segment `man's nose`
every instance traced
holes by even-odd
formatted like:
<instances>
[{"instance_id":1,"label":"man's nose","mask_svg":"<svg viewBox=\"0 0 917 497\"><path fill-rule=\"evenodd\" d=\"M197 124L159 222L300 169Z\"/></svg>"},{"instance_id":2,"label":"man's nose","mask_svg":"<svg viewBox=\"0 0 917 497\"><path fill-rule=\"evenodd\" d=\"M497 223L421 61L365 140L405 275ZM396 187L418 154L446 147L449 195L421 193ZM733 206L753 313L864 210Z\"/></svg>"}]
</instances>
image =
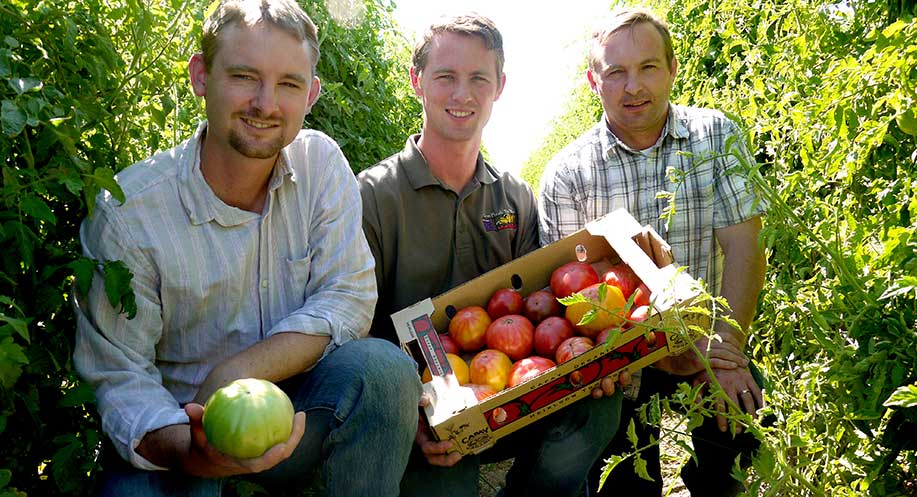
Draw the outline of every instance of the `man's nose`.
<instances>
[{"instance_id":1,"label":"man's nose","mask_svg":"<svg viewBox=\"0 0 917 497\"><path fill-rule=\"evenodd\" d=\"M463 81L458 81L454 86L452 98L456 101L461 102L465 102L471 100L471 94L470 83Z\"/></svg>"},{"instance_id":2,"label":"man's nose","mask_svg":"<svg viewBox=\"0 0 917 497\"><path fill-rule=\"evenodd\" d=\"M258 87L256 94L252 97L252 106L258 110L261 115L272 115L278 108L277 92L275 90L274 86L263 81Z\"/></svg>"}]
</instances>

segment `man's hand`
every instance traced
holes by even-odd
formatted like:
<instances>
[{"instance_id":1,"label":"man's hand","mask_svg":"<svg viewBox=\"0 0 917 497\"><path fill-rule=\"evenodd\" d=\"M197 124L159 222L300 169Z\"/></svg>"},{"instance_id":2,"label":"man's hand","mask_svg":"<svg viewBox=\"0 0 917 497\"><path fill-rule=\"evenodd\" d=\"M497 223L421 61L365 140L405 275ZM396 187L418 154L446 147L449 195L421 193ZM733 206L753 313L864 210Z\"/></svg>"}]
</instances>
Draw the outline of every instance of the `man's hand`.
<instances>
[{"instance_id":1,"label":"man's hand","mask_svg":"<svg viewBox=\"0 0 917 497\"><path fill-rule=\"evenodd\" d=\"M763 407L763 397L761 391L747 367L728 369L712 369L713 373L726 395L733 405L756 417L759 408ZM717 400L716 410L720 413L717 417L717 423L720 430L724 432L728 430L728 422L723 413L727 412L726 401L721 398ZM706 370L695 375L692 385L696 386L701 384L705 385L701 392L707 391L711 380ZM737 425L736 432L741 433L742 427Z\"/></svg>"},{"instance_id":2,"label":"man's hand","mask_svg":"<svg viewBox=\"0 0 917 497\"><path fill-rule=\"evenodd\" d=\"M293 452L304 434L306 417L304 412L297 412L294 417L293 429L289 438L285 441L273 446L261 456L249 459L241 459L232 457L222 453L209 444L204 431L202 422L203 408L200 404L190 403L185 406L185 411L190 420L191 441L187 456L181 462L181 468L184 472L201 477L222 477L242 474L257 473L271 468L288 458Z\"/></svg>"},{"instance_id":3,"label":"man's hand","mask_svg":"<svg viewBox=\"0 0 917 497\"><path fill-rule=\"evenodd\" d=\"M675 375L686 376L697 374L705 370L704 357L708 360L711 368L724 370L748 367L749 360L731 337L733 335L715 335L711 338L703 337L694 343L701 355L690 349L680 354L664 357L653 364L654 367Z\"/></svg>"},{"instance_id":4,"label":"man's hand","mask_svg":"<svg viewBox=\"0 0 917 497\"><path fill-rule=\"evenodd\" d=\"M305 413L299 412L294 416L293 429L288 439L272 447L264 454L256 458L246 459L233 458L220 452L208 443L202 424L203 406L196 403L188 403L184 409L190 421L189 425L182 424L172 425L147 433L136 450L142 456L156 465L178 470L191 475L206 478L215 478L260 472L273 467L290 456L304 435L306 418Z\"/></svg>"},{"instance_id":5,"label":"man's hand","mask_svg":"<svg viewBox=\"0 0 917 497\"><path fill-rule=\"evenodd\" d=\"M415 437L415 443L419 446L427 461L430 465L447 467L451 467L460 461L462 456L459 452L449 452L453 447L452 442L447 440L443 441L434 441L431 431L423 414L419 418L417 431ZM424 407L429 406L430 400L426 393L422 395L419 403L420 407Z\"/></svg>"}]
</instances>

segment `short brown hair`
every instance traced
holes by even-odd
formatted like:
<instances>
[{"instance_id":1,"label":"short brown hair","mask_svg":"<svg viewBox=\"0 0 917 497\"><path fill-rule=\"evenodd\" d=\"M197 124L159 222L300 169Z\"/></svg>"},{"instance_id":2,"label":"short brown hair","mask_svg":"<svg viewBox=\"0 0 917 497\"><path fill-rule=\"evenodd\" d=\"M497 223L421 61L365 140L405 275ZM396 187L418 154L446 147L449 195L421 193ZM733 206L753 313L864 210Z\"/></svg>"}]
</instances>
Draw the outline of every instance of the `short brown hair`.
<instances>
[{"instance_id":1,"label":"short brown hair","mask_svg":"<svg viewBox=\"0 0 917 497\"><path fill-rule=\"evenodd\" d=\"M426 66L433 38L437 35L443 33L454 33L469 36L475 36L483 41L487 49L495 52L498 77L502 75L504 60L504 54L502 36L491 19L475 13L471 13L447 18L428 27L422 38L415 46L412 58L412 64L419 72L423 72Z\"/></svg>"},{"instance_id":2,"label":"short brown hair","mask_svg":"<svg viewBox=\"0 0 917 497\"><path fill-rule=\"evenodd\" d=\"M261 21L268 22L293 36L298 40L308 44L310 51L313 76L320 55L317 28L311 19L294 0L222 0L205 22L201 42L201 51L206 69L209 71L219 46L219 34L226 27L240 24L253 25Z\"/></svg>"},{"instance_id":3,"label":"short brown hair","mask_svg":"<svg viewBox=\"0 0 917 497\"><path fill-rule=\"evenodd\" d=\"M590 46L588 60L590 69L597 71L598 67L600 49L611 35L623 29L631 29L638 24L647 23L653 26L661 35L664 46L666 61L671 69L675 56L670 32L667 23L647 9L641 8L621 8L614 11L608 24L594 32Z\"/></svg>"}]
</instances>

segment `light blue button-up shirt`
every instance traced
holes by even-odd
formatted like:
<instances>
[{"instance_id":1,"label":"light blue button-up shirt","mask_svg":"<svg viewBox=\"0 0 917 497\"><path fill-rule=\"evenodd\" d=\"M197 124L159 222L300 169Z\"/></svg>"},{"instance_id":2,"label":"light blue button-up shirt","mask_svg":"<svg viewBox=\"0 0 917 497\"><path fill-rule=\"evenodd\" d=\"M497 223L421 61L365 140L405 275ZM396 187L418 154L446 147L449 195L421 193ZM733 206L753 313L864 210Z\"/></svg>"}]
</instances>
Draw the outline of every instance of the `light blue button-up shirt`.
<instances>
[{"instance_id":1,"label":"light blue button-up shirt","mask_svg":"<svg viewBox=\"0 0 917 497\"><path fill-rule=\"evenodd\" d=\"M100 272L95 276L90 294L77 300L78 327L74 360L78 373L94 386L104 429L122 456L141 469L159 469L134 451L146 433L169 425L189 422L180 405L192 400L208 373L219 363L275 333L293 332L332 337L325 354L347 341L367 334L376 298L374 263L361 228L361 201L353 173L336 143L321 132L305 129L282 152L272 175L263 213L257 214L226 205L213 193L200 171L199 150L206 122L188 142L123 170L117 177L127 199L122 205L105 191L97 198L94 214L81 226L81 240L85 256L102 261L122 260L134 275L131 284L136 296L137 316L130 320L107 302Z\"/></svg>"}]
</instances>

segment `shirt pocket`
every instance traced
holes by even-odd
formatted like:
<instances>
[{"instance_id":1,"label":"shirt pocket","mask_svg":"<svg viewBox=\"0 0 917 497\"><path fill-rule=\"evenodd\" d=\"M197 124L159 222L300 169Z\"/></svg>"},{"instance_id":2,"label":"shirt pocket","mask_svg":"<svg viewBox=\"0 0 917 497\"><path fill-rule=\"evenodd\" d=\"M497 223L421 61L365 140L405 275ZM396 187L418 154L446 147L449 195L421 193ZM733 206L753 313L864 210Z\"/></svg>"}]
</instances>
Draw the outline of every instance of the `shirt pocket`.
<instances>
[{"instance_id":1,"label":"shirt pocket","mask_svg":"<svg viewBox=\"0 0 917 497\"><path fill-rule=\"evenodd\" d=\"M309 249L304 257L295 259L287 259L286 273L283 278L288 288L288 295L300 296L302 300L299 305L305 302L311 271L312 255Z\"/></svg>"}]
</instances>

